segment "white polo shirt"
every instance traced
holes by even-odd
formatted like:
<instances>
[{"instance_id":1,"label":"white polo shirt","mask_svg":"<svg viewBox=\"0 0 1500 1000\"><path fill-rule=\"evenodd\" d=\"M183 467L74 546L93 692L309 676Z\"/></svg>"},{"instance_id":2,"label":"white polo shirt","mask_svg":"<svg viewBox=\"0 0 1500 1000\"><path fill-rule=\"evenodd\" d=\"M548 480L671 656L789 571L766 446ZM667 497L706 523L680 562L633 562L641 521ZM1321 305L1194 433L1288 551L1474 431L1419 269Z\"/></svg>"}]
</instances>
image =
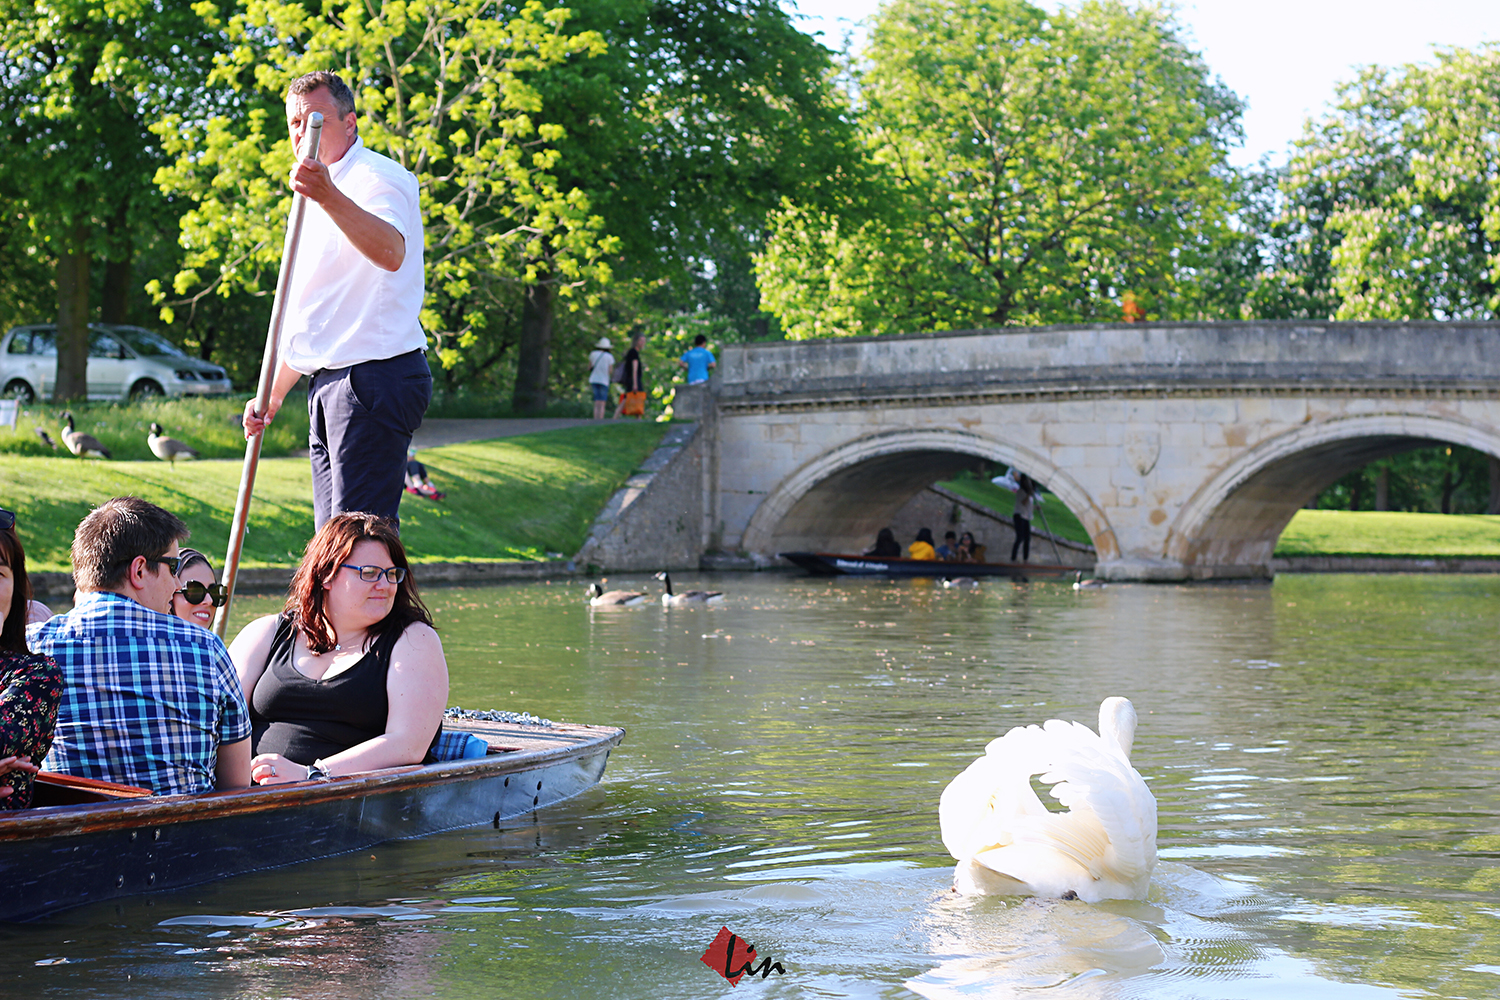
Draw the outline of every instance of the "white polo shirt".
<instances>
[{"instance_id":1,"label":"white polo shirt","mask_svg":"<svg viewBox=\"0 0 1500 1000\"><path fill-rule=\"evenodd\" d=\"M395 357L427 346L419 320L424 294L422 225L417 178L396 162L367 149L359 138L329 170L334 184L358 206L395 227L406 241L403 264L393 273L377 267L354 248L318 203L307 201L297 258L289 288L280 349L283 362L302 374Z\"/></svg>"}]
</instances>

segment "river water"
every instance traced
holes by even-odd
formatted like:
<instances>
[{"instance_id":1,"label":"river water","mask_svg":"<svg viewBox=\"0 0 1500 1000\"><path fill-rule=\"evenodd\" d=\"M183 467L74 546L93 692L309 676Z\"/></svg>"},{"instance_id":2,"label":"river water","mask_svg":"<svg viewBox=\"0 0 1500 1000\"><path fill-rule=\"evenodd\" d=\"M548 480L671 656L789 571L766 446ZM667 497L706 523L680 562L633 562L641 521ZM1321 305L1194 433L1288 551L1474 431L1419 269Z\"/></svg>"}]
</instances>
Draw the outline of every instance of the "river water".
<instances>
[{"instance_id":1,"label":"river water","mask_svg":"<svg viewBox=\"0 0 1500 1000\"><path fill-rule=\"evenodd\" d=\"M925 581L822 580L769 574L675 581L730 591L721 607L589 609L577 581L429 591L453 672L452 702L628 728L599 788L507 828L462 831L1 930L0 995L306 998L892 997L1295 998L1493 997L1500 994L1500 695L1495 636L1500 579L1488 577L1283 577L1272 585L1134 586L1075 592L1067 584L991 582L974 591L949 591ZM1141 713L1133 758L1158 798L1160 859L1148 902L1099 904L954 895L936 805L944 785L1008 727L1056 717L1094 723L1100 699L1127 694ZM699 959L723 926L755 947L766 972L732 986ZM273 607L261 598L240 605L239 619Z\"/></svg>"}]
</instances>

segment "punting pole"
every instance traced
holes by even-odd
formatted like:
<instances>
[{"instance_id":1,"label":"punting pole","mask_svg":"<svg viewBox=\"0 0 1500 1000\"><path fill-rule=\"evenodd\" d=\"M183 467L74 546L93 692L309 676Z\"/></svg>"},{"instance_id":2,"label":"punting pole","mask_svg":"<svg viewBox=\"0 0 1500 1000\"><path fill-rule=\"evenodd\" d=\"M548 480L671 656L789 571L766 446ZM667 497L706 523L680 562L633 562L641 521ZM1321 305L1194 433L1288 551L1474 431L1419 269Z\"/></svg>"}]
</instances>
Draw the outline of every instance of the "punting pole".
<instances>
[{"instance_id":1,"label":"punting pole","mask_svg":"<svg viewBox=\"0 0 1500 1000\"><path fill-rule=\"evenodd\" d=\"M264 350L257 395L257 412L267 413L279 365L279 346L285 310L285 299L295 263L306 206L306 197L294 193L289 217L287 238L280 269L271 318ZM231 530L221 581L225 589L225 601L217 610L212 632L225 639L230 608L232 602L264 431L248 438ZM308 118L309 132L304 159L317 159L324 116L314 111Z\"/></svg>"},{"instance_id":2,"label":"punting pole","mask_svg":"<svg viewBox=\"0 0 1500 1000\"><path fill-rule=\"evenodd\" d=\"M1044 508L1044 498L1039 486L1036 496L1036 508L1053 549L1055 558L1059 564L1063 564L1060 555L1055 539L1054 533L1052 533L1046 519Z\"/></svg>"}]
</instances>

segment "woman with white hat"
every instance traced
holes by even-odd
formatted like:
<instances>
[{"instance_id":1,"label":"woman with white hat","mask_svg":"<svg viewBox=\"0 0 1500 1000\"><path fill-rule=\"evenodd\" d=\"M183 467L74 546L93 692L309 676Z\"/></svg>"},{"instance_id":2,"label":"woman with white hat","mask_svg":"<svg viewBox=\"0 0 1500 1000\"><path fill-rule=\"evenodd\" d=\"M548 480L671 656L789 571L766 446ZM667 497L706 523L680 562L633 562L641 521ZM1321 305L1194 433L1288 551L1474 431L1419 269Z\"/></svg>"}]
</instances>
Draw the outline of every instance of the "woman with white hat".
<instances>
[{"instance_id":1,"label":"woman with white hat","mask_svg":"<svg viewBox=\"0 0 1500 1000\"><path fill-rule=\"evenodd\" d=\"M611 382L614 363L610 339L602 335L596 344L596 349L589 354L589 361L591 369L589 379L594 406L594 420L604 419L609 397L609 386Z\"/></svg>"}]
</instances>

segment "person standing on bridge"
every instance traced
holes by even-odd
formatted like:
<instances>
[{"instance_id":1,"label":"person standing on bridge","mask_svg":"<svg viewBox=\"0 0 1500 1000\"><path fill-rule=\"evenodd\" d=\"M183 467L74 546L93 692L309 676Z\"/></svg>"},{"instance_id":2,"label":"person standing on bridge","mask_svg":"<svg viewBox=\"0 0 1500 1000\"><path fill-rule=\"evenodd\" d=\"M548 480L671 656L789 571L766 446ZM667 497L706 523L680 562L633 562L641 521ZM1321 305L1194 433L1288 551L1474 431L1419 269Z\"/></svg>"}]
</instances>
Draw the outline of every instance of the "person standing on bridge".
<instances>
[{"instance_id":1,"label":"person standing on bridge","mask_svg":"<svg viewBox=\"0 0 1500 1000\"><path fill-rule=\"evenodd\" d=\"M298 265L287 288L280 367L275 377L268 413L257 413L255 398L246 404L243 427L247 438L264 431L303 374L311 377L308 399L315 524L319 528L338 512L357 511L398 519L406 451L431 399L432 377L425 358L426 338L418 317L424 299L423 236L418 179L398 163L365 147L358 134L353 93L337 74L321 70L293 81L287 94L286 113L294 149L301 150L311 114L321 113L325 122L317 159L300 159L291 173L291 188L309 201L301 237Z\"/></svg>"}]
</instances>

